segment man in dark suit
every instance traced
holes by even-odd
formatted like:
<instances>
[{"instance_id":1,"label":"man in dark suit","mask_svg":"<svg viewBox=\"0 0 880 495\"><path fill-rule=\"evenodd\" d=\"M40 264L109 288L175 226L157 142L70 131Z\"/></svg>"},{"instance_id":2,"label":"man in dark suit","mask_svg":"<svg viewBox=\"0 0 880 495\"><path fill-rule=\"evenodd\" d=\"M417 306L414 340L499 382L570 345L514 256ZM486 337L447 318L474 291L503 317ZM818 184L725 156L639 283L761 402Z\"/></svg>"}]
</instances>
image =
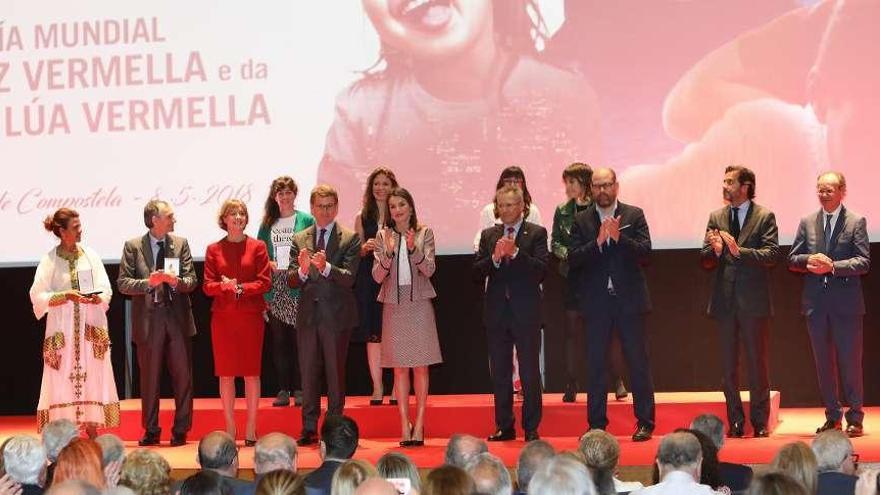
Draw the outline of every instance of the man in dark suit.
<instances>
[{"instance_id":1,"label":"man in dark suit","mask_svg":"<svg viewBox=\"0 0 880 495\"><path fill-rule=\"evenodd\" d=\"M212 471L220 475L225 483L231 488L231 495L253 495L256 489L254 482L237 478L239 470L239 453L234 440L228 433L221 431L214 431L204 436L199 443L197 455L198 463L203 471ZM174 487L172 493L179 491L180 485Z\"/></svg>"},{"instance_id":2,"label":"man in dark suit","mask_svg":"<svg viewBox=\"0 0 880 495\"><path fill-rule=\"evenodd\" d=\"M488 437L489 441L515 440L513 405L512 364L514 344L516 348L523 393L522 418L526 441L537 440L542 411L542 393L539 371L539 362L542 289L540 285L545 275L548 257L547 231L542 227L523 220L524 206L523 193L517 186L504 186L495 194L501 223L481 231L478 254L473 266L474 275L481 283L488 278L485 294L483 318L486 326L494 394L496 432Z\"/></svg>"},{"instance_id":3,"label":"man in dark suit","mask_svg":"<svg viewBox=\"0 0 880 495\"><path fill-rule=\"evenodd\" d=\"M304 482L306 495L330 495L333 475L342 464L353 456L357 448L359 439L359 429L354 420L346 415L327 416L321 428L320 452L322 463L319 467L307 475Z\"/></svg>"},{"instance_id":4,"label":"man in dark suit","mask_svg":"<svg viewBox=\"0 0 880 495\"><path fill-rule=\"evenodd\" d=\"M858 470L858 454L854 453L853 446L849 438L839 430L831 429L822 432L811 442L811 448L816 458L818 474L817 495L850 495L855 493L855 489L858 478L856 474Z\"/></svg>"},{"instance_id":5,"label":"man in dark suit","mask_svg":"<svg viewBox=\"0 0 880 495\"><path fill-rule=\"evenodd\" d=\"M161 373L163 366L167 366L172 382L175 401L175 416L172 429L171 446L186 444L186 436L192 425L192 383L191 338L196 332L192 314L189 293L194 290L198 283L187 239L171 235L175 222L174 212L170 204L161 200L150 200L144 208L144 222L149 230L148 234L126 241L122 255L117 283L120 292L132 297L132 340L137 348L142 406L142 425L145 431L144 437L138 442L141 447L159 444L161 430L158 423Z\"/></svg>"},{"instance_id":6,"label":"man in dark suit","mask_svg":"<svg viewBox=\"0 0 880 495\"><path fill-rule=\"evenodd\" d=\"M711 213L701 253L702 266L709 270L716 270L707 312L718 323L723 365L723 389L727 404L728 436L740 438L744 435L744 412L740 394L738 370L740 341L746 351L750 398L750 418L755 437L766 437L770 408L770 393L768 363L769 316L773 315L769 287L769 270L776 265L779 253L778 230L773 212L754 202L756 180L754 172L743 166L727 166L722 188L723 197L728 205Z\"/></svg>"},{"instance_id":7,"label":"man in dark suit","mask_svg":"<svg viewBox=\"0 0 880 495\"><path fill-rule=\"evenodd\" d=\"M287 284L301 289L298 311L297 345L303 385L302 432L297 444L308 445L317 443L317 426L320 413L320 363L323 361L328 393L328 416L342 414L345 400L345 366L351 330L357 323L357 309L352 287L354 283L359 259L360 239L355 233L336 222L338 210L338 195L332 187L320 184L312 190L310 198L311 211L317 223L293 236L291 252L292 258Z\"/></svg>"},{"instance_id":8,"label":"man in dark suit","mask_svg":"<svg viewBox=\"0 0 880 495\"><path fill-rule=\"evenodd\" d=\"M613 332L617 330L631 379L637 428L632 437L634 441L645 441L651 438L655 424L654 390L648 358L644 319L651 306L646 281L642 268L651 252L651 241L648 226L643 212L640 208L624 204L617 200L619 188L615 172L607 167L594 170L591 183L594 205L576 215L572 230L572 242L569 251L569 265L579 271L578 294L584 316L587 339L588 397L587 409L589 428L605 429L608 423L607 412L607 357Z\"/></svg>"},{"instance_id":9,"label":"man in dark suit","mask_svg":"<svg viewBox=\"0 0 880 495\"><path fill-rule=\"evenodd\" d=\"M838 368L844 387L844 397L849 406L846 416L847 424L846 433L853 437L863 435L863 379L862 372L864 303L860 277L868 272L870 264L870 248L865 218L845 208L842 202L846 193L846 180L839 172L829 172L818 176L817 195L822 208L801 220L789 257L789 270L805 273L802 297L802 311L805 316L813 350L820 390L825 408L826 422L818 429L817 433L830 429L841 429L842 410L838 392Z\"/></svg>"}]
</instances>

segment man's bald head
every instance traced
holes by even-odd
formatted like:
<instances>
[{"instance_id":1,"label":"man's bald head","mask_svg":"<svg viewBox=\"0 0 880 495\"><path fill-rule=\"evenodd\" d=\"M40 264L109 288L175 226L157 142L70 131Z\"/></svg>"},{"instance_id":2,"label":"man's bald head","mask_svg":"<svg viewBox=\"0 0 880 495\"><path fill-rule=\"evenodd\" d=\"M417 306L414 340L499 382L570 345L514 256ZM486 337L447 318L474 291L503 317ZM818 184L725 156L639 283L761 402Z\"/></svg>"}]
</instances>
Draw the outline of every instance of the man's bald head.
<instances>
[{"instance_id":1,"label":"man's bald head","mask_svg":"<svg viewBox=\"0 0 880 495\"><path fill-rule=\"evenodd\" d=\"M204 436L199 443L198 450L198 461L202 469L207 469L216 471L221 474L236 477L238 469L238 453L234 440L228 433L221 431L214 431Z\"/></svg>"}]
</instances>

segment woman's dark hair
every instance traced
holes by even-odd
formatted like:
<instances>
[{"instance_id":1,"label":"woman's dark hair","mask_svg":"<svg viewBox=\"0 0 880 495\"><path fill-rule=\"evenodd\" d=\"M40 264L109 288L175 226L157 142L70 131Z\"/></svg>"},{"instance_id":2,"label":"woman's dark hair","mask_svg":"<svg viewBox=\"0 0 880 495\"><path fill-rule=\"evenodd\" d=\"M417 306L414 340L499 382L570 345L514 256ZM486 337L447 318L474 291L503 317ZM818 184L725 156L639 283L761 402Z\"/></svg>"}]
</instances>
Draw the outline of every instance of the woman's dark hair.
<instances>
[{"instance_id":1,"label":"woman's dark hair","mask_svg":"<svg viewBox=\"0 0 880 495\"><path fill-rule=\"evenodd\" d=\"M404 199L410 207L411 211L411 216L409 222L409 227L416 231L419 227L416 209L412 196L409 191L401 187L395 187L389 194L388 198L397 197ZM388 214L386 221L386 225L394 229L395 223Z\"/></svg>"},{"instance_id":2,"label":"woman's dark hair","mask_svg":"<svg viewBox=\"0 0 880 495\"><path fill-rule=\"evenodd\" d=\"M46 217L43 222L43 226L47 231L52 232L55 236L60 238L60 231L63 229L67 229L71 220L79 217L79 213L75 210L67 208L60 208L54 212L54 214Z\"/></svg>"},{"instance_id":3,"label":"woman's dark hair","mask_svg":"<svg viewBox=\"0 0 880 495\"><path fill-rule=\"evenodd\" d=\"M526 179L523 170L517 166L509 166L502 171L496 184L496 193L505 186L505 179L512 178L518 178L521 182L521 189L523 193L523 218L527 219L529 215L532 199L528 189ZM497 199L497 195L493 193L493 201L494 209L493 213L495 218L499 218L500 213L498 209Z\"/></svg>"},{"instance_id":4,"label":"woman's dark hair","mask_svg":"<svg viewBox=\"0 0 880 495\"><path fill-rule=\"evenodd\" d=\"M562 174L563 180L571 178L578 182L582 187L584 191L584 199L588 199L591 198L591 188L592 168L587 164L579 162L574 162L565 168Z\"/></svg>"},{"instance_id":5,"label":"woman's dark hair","mask_svg":"<svg viewBox=\"0 0 880 495\"><path fill-rule=\"evenodd\" d=\"M223 476L214 471L208 470L201 470L190 476L183 481L179 490L179 495L232 495L232 490L229 484L223 478Z\"/></svg>"},{"instance_id":6,"label":"woman's dark hair","mask_svg":"<svg viewBox=\"0 0 880 495\"><path fill-rule=\"evenodd\" d=\"M275 198L278 192L285 190L291 190L294 195L298 195L298 187L294 179L289 176L282 176L275 179L271 184L269 193L264 206L264 213L261 225L264 227L271 227L280 217L280 209Z\"/></svg>"},{"instance_id":7,"label":"woman's dark hair","mask_svg":"<svg viewBox=\"0 0 880 495\"><path fill-rule=\"evenodd\" d=\"M367 180L363 198L362 213L362 219L366 218L374 221L378 221L379 209L372 191L373 187L373 183L377 176L384 175L388 178L391 183L392 189L397 188L399 185L393 171L386 167L380 166L373 170L370 174Z\"/></svg>"}]
</instances>

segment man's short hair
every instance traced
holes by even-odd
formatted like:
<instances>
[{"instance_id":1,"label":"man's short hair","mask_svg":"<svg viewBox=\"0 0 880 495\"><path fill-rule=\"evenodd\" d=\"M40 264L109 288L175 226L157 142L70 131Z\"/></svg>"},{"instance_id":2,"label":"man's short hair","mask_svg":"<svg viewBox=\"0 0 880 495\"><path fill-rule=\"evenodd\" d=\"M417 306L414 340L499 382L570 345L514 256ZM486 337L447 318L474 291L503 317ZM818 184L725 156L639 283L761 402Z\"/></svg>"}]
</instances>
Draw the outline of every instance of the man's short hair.
<instances>
[{"instance_id":1,"label":"man's short hair","mask_svg":"<svg viewBox=\"0 0 880 495\"><path fill-rule=\"evenodd\" d=\"M702 460L702 450L700 442L695 435L687 432L677 432L666 435L662 440L658 449L657 458L660 465L671 466L676 469L688 466L699 465Z\"/></svg>"},{"instance_id":2,"label":"man's short hair","mask_svg":"<svg viewBox=\"0 0 880 495\"><path fill-rule=\"evenodd\" d=\"M25 435L11 437L3 446L2 456L5 470L12 480L21 484L34 485L38 484L41 473L46 464L47 459L45 447L36 438Z\"/></svg>"},{"instance_id":3,"label":"man's short hair","mask_svg":"<svg viewBox=\"0 0 880 495\"><path fill-rule=\"evenodd\" d=\"M831 175L835 176L838 183L839 190L846 190L846 181L845 177L841 172L833 170L829 170L821 173L817 178L817 182L823 177L827 175Z\"/></svg>"},{"instance_id":4,"label":"man's short hair","mask_svg":"<svg viewBox=\"0 0 880 495\"><path fill-rule=\"evenodd\" d=\"M42 442L46 450L47 457L50 462L55 462L61 450L74 438L79 437L79 429L76 424L67 419L59 419L50 422L42 429Z\"/></svg>"},{"instance_id":5,"label":"man's short hair","mask_svg":"<svg viewBox=\"0 0 880 495\"><path fill-rule=\"evenodd\" d=\"M233 438L224 432L218 431L214 431L206 435L200 440L198 448L198 462L203 469L226 469L233 466L238 456L238 452ZM209 447L216 447L212 449Z\"/></svg>"},{"instance_id":6,"label":"man's short hair","mask_svg":"<svg viewBox=\"0 0 880 495\"><path fill-rule=\"evenodd\" d=\"M590 473L597 490L603 493L612 490L614 485L614 474L619 461L620 453L619 443L615 437L603 430L597 429L592 429L581 437L578 449Z\"/></svg>"},{"instance_id":7,"label":"man's short hair","mask_svg":"<svg viewBox=\"0 0 880 495\"><path fill-rule=\"evenodd\" d=\"M502 197L508 195L513 195L519 203L524 203L524 198L523 191L518 187L514 185L505 185L496 191L496 203L500 202Z\"/></svg>"},{"instance_id":8,"label":"man's short hair","mask_svg":"<svg viewBox=\"0 0 880 495\"><path fill-rule=\"evenodd\" d=\"M292 470L297 457L297 453L296 442L289 436L278 432L274 432L263 436L259 439L255 447L254 458L254 469L257 474L261 474L278 469L283 469Z\"/></svg>"},{"instance_id":9,"label":"man's short hair","mask_svg":"<svg viewBox=\"0 0 880 495\"><path fill-rule=\"evenodd\" d=\"M445 464L458 467L464 469L471 458L478 454L488 452L488 445L482 440L473 436L464 434L453 434L450 438L445 453Z\"/></svg>"},{"instance_id":10,"label":"man's short hair","mask_svg":"<svg viewBox=\"0 0 880 495\"><path fill-rule=\"evenodd\" d=\"M170 204L164 200L154 199L149 201L148 201L144 208L143 214L145 226L150 230L153 226L153 222L152 218L155 216L160 216L161 210L166 209Z\"/></svg>"},{"instance_id":11,"label":"man's short hair","mask_svg":"<svg viewBox=\"0 0 880 495\"><path fill-rule=\"evenodd\" d=\"M195 473L184 480L180 486L179 495L233 495L233 489L223 476L213 471L206 471L202 470Z\"/></svg>"},{"instance_id":12,"label":"man's short hair","mask_svg":"<svg viewBox=\"0 0 880 495\"><path fill-rule=\"evenodd\" d=\"M319 184L312 189L310 196L310 205L314 205L318 197L322 198L332 197L337 204L338 202L338 194L336 190L331 186L326 184Z\"/></svg>"},{"instance_id":13,"label":"man's short hair","mask_svg":"<svg viewBox=\"0 0 880 495\"><path fill-rule=\"evenodd\" d=\"M811 447L816 457L818 470L820 472L838 471L846 460L853 452L853 447L849 438L842 432L835 429L824 431L815 437L811 443Z\"/></svg>"},{"instance_id":14,"label":"man's short hair","mask_svg":"<svg viewBox=\"0 0 880 495\"><path fill-rule=\"evenodd\" d=\"M690 425L690 429L702 432L705 435L711 440L718 450L722 448L724 441L724 424L720 417L716 415L707 413L697 416Z\"/></svg>"},{"instance_id":15,"label":"man's short hair","mask_svg":"<svg viewBox=\"0 0 880 495\"><path fill-rule=\"evenodd\" d=\"M556 452L552 445L543 440L536 440L527 443L520 453L517 464L517 484L520 491L526 492L531 479L543 463L554 457Z\"/></svg>"},{"instance_id":16,"label":"man's short hair","mask_svg":"<svg viewBox=\"0 0 880 495\"><path fill-rule=\"evenodd\" d=\"M509 472L501 460L497 457L489 453L482 453L473 457L468 464L466 470L473 479L476 485L477 493L484 495L507 495L512 493L512 480Z\"/></svg>"},{"instance_id":17,"label":"man's short hair","mask_svg":"<svg viewBox=\"0 0 880 495\"><path fill-rule=\"evenodd\" d=\"M359 438L359 430L355 421L350 417L343 415L332 415L326 417L321 427L320 437L325 446L326 457L342 459L347 459L351 458L356 450Z\"/></svg>"},{"instance_id":18,"label":"man's short hair","mask_svg":"<svg viewBox=\"0 0 880 495\"><path fill-rule=\"evenodd\" d=\"M112 462L123 460L125 455L124 445L120 437L110 433L105 433L95 438L95 442L100 446L102 453L102 465L105 467Z\"/></svg>"},{"instance_id":19,"label":"man's short hair","mask_svg":"<svg viewBox=\"0 0 880 495\"><path fill-rule=\"evenodd\" d=\"M750 201L755 198L756 179L756 174L750 169L741 165L731 165L726 167L725 174L732 172L737 172L737 180L740 185L747 185L747 196Z\"/></svg>"},{"instance_id":20,"label":"man's short hair","mask_svg":"<svg viewBox=\"0 0 880 495\"><path fill-rule=\"evenodd\" d=\"M585 465L569 455L559 454L542 465L533 477L529 485L528 494L533 495L596 495L596 491L590 475Z\"/></svg>"}]
</instances>

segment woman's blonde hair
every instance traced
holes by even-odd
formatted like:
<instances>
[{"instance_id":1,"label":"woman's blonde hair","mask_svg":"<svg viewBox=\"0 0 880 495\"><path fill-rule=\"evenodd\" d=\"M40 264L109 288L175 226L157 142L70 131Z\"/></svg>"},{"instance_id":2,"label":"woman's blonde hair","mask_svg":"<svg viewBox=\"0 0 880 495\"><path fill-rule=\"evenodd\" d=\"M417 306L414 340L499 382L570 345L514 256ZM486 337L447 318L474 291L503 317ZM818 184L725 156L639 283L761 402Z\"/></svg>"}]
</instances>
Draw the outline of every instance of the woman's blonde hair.
<instances>
[{"instance_id":1,"label":"woman's blonde hair","mask_svg":"<svg viewBox=\"0 0 880 495\"><path fill-rule=\"evenodd\" d=\"M335 495L354 495L357 488L363 481L370 477L379 477L378 472L374 467L365 461L357 459L349 459L340 466L333 475L331 486L331 492Z\"/></svg>"}]
</instances>

